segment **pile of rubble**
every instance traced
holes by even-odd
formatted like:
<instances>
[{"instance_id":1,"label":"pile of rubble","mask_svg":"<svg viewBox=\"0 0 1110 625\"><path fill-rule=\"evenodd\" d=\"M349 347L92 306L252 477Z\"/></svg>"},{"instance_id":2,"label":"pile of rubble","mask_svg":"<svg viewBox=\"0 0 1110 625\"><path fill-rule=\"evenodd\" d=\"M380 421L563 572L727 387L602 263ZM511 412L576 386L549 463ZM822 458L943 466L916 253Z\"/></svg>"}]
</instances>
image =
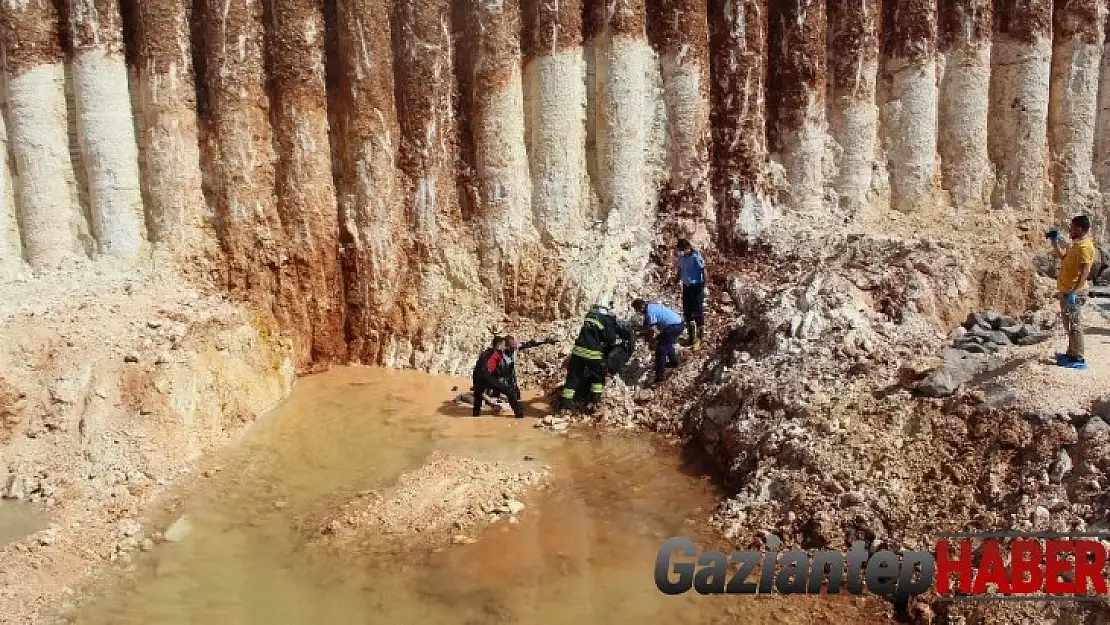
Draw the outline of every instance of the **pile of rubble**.
<instances>
[{"instance_id":1,"label":"pile of rubble","mask_svg":"<svg viewBox=\"0 0 1110 625\"><path fill-rule=\"evenodd\" d=\"M937 497L935 491L916 487L951 475L957 466L982 466L960 460L963 453L986 453L978 445L969 445L968 425L943 413L944 405L916 398L900 383L906 369L921 374L935 368L934 360L920 355L937 353L947 340L942 328L968 304L978 301L970 268L978 266L963 250L939 243L882 237L851 237L825 246L825 257L814 260L771 259L760 265L779 269L773 281L741 273L731 278L728 290L738 311L727 341L703 373L700 397L693 398L685 419L688 431L718 461L738 495L722 509L721 522L733 537L757 539L760 532L772 532L792 543L815 546L861 537L882 542L910 540L928 519L913 508ZM977 315L973 332L998 331L1009 340L1026 340L1039 334L1000 315ZM975 438L1001 437L1005 427L999 420L984 420ZM947 494L975 508L974 489L965 485ZM1025 447L1020 445L990 447L999 454ZM980 403L973 409L988 412L996 409ZM949 351L970 358L981 357L961 350ZM937 440L953 440L947 448Z\"/></svg>"},{"instance_id":2,"label":"pile of rubble","mask_svg":"<svg viewBox=\"0 0 1110 625\"><path fill-rule=\"evenodd\" d=\"M957 329L953 346L957 349L975 354L995 354L1005 347L1013 345L1028 346L1047 340L1052 336L1052 332L1045 328L1040 328L1031 323L1025 323L993 311L989 311L981 314L974 313L970 314L964 324Z\"/></svg>"},{"instance_id":3,"label":"pile of rubble","mask_svg":"<svg viewBox=\"0 0 1110 625\"><path fill-rule=\"evenodd\" d=\"M422 467L402 476L390 492L365 491L342 507L336 515L319 522L310 522L307 529L314 537L309 541L317 548L347 551L355 547L369 555L383 552L400 553L414 549L437 547L481 526L507 517L512 523L525 506L519 500L525 491L542 483L547 477L547 470L531 469L525 465L500 462L484 462L436 450Z\"/></svg>"},{"instance_id":4,"label":"pile of rubble","mask_svg":"<svg viewBox=\"0 0 1110 625\"><path fill-rule=\"evenodd\" d=\"M736 310L727 330L728 338L691 388L684 413L688 434L716 459L735 494L721 506L715 519L724 533L741 545L759 545L769 533L802 548L845 548L854 540L866 540L872 549L929 549L940 531L1093 531L1110 499L1101 493L1110 475L1110 398L1087 408L1056 413L1020 410L1013 388L991 382L1008 346L1033 346L1051 337L1055 314L1044 295L1048 282L1036 283L1022 256L991 262L991 271L1023 277L1008 281L995 280L973 268L988 266L959 249L929 243L866 237L849 241L856 251L830 248L824 257L795 265L789 257L758 260L759 269L734 271L727 288ZM1046 309L1018 315L1010 313L1039 305ZM944 330L963 321L954 335Z\"/></svg>"},{"instance_id":5,"label":"pile of rubble","mask_svg":"<svg viewBox=\"0 0 1110 625\"><path fill-rule=\"evenodd\" d=\"M660 388L645 389L642 384L650 375L653 354L641 348L620 378L609 381L601 408L595 414L548 418L539 425L554 430L576 421L623 427L643 426L660 432L693 432L726 466L735 458L727 432L740 424L737 416L753 405L770 401L803 410L830 404L831 399L863 388L895 383L900 367L923 353L934 353L944 340L937 327L957 301L966 296L972 280L961 272L974 265L959 248L931 241L839 235L835 240L816 242L804 253L752 259L715 286L723 295L707 314L711 339L706 344L722 346L717 351L681 352L683 363Z\"/></svg>"},{"instance_id":6,"label":"pile of rubble","mask_svg":"<svg viewBox=\"0 0 1110 625\"><path fill-rule=\"evenodd\" d=\"M855 539L871 541L874 549L888 544L901 549L924 549L937 532L971 528L985 530L1091 531L1090 521L1108 503L1102 489L1110 475L1110 426L1092 413L1064 415L1016 415L967 403L941 410L923 410L905 402L890 406L871 406L848 417L829 418L787 413L757 433L748 429L751 451L744 459L747 476L738 494L720 509L719 520L729 535L742 541L754 541L771 532L794 544L810 547L841 546Z\"/></svg>"},{"instance_id":7,"label":"pile of rubble","mask_svg":"<svg viewBox=\"0 0 1110 625\"><path fill-rule=\"evenodd\" d=\"M962 387L993 370L1000 368L1005 363L996 357L1005 347L1034 345L1052 337L1052 331L1043 323L1036 323L1035 315L1031 313L1025 323L995 312L989 311L981 314L971 313L961 327L957 328L953 348L945 349L942 354L943 363L922 377L902 380L908 387L927 397L939 398L952 396Z\"/></svg>"}]
</instances>

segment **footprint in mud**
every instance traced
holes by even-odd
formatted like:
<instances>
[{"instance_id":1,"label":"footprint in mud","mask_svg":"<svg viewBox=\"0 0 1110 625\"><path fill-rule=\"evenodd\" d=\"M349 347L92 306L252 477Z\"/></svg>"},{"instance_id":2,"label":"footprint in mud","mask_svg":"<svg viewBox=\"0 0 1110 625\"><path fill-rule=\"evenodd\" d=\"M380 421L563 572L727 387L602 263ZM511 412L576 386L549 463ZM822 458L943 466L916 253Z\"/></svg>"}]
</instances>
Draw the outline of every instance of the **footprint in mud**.
<instances>
[{"instance_id":1,"label":"footprint in mud","mask_svg":"<svg viewBox=\"0 0 1110 625\"><path fill-rule=\"evenodd\" d=\"M465 621L466 625L496 625L504 623L512 623L519 622L512 609L499 600L491 598L486 600L481 609L481 614Z\"/></svg>"}]
</instances>

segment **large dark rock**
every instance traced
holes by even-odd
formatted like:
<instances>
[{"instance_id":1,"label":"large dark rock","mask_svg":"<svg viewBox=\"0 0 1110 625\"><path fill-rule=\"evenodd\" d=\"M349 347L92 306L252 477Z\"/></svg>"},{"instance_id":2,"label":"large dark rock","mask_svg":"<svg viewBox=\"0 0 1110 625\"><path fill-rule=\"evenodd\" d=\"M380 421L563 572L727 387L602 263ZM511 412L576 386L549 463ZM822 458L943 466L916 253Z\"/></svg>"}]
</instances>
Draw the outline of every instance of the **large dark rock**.
<instances>
[{"instance_id":1,"label":"large dark rock","mask_svg":"<svg viewBox=\"0 0 1110 625\"><path fill-rule=\"evenodd\" d=\"M1021 335L1013 341L1016 345L1026 346L1036 344L1047 340L1053 336L1051 332L1038 331L1034 326L1026 325Z\"/></svg>"},{"instance_id":2,"label":"large dark rock","mask_svg":"<svg viewBox=\"0 0 1110 625\"><path fill-rule=\"evenodd\" d=\"M1017 393L1013 388L997 383L992 382L982 385L981 389L984 394L984 403L991 408L1000 408L1010 406L1016 403L1019 398Z\"/></svg>"},{"instance_id":3,"label":"large dark rock","mask_svg":"<svg viewBox=\"0 0 1110 625\"><path fill-rule=\"evenodd\" d=\"M1105 395L1096 399L1093 403L1091 409L1091 413L1104 421L1110 420L1110 395Z\"/></svg>"},{"instance_id":4,"label":"large dark rock","mask_svg":"<svg viewBox=\"0 0 1110 625\"><path fill-rule=\"evenodd\" d=\"M1110 426L1104 420L1099 417L1095 416L1088 421L1083 427L1080 433L1080 438L1084 440L1093 438L1098 435L1105 432L1110 432Z\"/></svg>"},{"instance_id":5,"label":"large dark rock","mask_svg":"<svg viewBox=\"0 0 1110 625\"><path fill-rule=\"evenodd\" d=\"M978 343L961 343L956 345L957 348L962 350L971 354L986 355L992 355L998 353L999 347L991 343L983 342Z\"/></svg>"},{"instance_id":6,"label":"large dark rock","mask_svg":"<svg viewBox=\"0 0 1110 625\"><path fill-rule=\"evenodd\" d=\"M966 329L971 330L976 328L991 329L991 326L990 322L986 320L983 314L971 312L968 316L963 325Z\"/></svg>"},{"instance_id":7,"label":"large dark rock","mask_svg":"<svg viewBox=\"0 0 1110 625\"><path fill-rule=\"evenodd\" d=\"M928 397L947 397L953 395L963 385L969 382L977 375L987 370L989 366L989 359L983 356L970 354L965 351L949 349L944 352L945 364L933 371L918 384L917 389L919 393Z\"/></svg>"},{"instance_id":8,"label":"large dark rock","mask_svg":"<svg viewBox=\"0 0 1110 625\"><path fill-rule=\"evenodd\" d=\"M1011 341L1004 332L992 330L984 330L978 328L968 331L967 336L977 337L982 338L984 342L987 342L1002 346L1010 345Z\"/></svg>"},{"instance_id":9,"label":"large dark rock","mask_svg":"<svg viewBox=\"0 0 1110 625\"><path fill-rule=\"evenodd\" d=\"M991 320L991 330L1001 330L1002 328L1016 325L1016 321L1010 317L999 315Z\"/></svg>"}]
</instances>

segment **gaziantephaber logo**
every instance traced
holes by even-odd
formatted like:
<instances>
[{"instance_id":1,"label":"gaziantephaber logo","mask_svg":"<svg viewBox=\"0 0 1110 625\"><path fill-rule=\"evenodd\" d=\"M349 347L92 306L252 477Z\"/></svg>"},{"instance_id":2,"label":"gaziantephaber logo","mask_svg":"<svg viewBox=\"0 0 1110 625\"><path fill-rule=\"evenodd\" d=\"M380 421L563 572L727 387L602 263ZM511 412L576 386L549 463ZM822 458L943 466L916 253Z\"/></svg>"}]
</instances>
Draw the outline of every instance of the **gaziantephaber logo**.
<instances>
[{"instance_id":1,"label":"gaziantephaber logo","mask_svg":"<svg viewBox=\"0 0 1110 625\"><path fill-rule=\"evenodd\" d=\"M700 594L838 594L845 590L850 594L870 593L893 598L896 609L904 609L911 597L935 590L936 600L975 601L1099 601L1107 599L1107 549L1099 539L1110 539L1110 533L954 533L940 535L932 552L904 552L900 555L886 549L871 553L863 541L854 542L847 552L824 550L811 553L797 549L780 554L781 541L773 535L766 537L766 549L726 553L710 551L699 553L693 541L679 536L666 541L658 551L655 566L655 583L662 593L674 595L693 589Z\"/></svg>"}]
</instances>

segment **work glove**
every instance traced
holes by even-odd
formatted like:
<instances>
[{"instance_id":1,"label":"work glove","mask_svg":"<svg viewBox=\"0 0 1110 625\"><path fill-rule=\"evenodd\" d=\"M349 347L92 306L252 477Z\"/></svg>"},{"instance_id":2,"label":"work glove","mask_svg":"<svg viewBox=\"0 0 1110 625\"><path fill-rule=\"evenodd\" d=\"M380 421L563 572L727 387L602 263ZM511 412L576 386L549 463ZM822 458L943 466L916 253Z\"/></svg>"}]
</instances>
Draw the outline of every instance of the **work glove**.
<instances>
[{"instance_id":1,"label":"work glove","mask_svg":"<svg viewBox=\"0 0 1110 625\"><path fill-rule=\"evenodd\" d=\"M1076 293L1073 291L1067 293L1064 298L1065 306L1070 310L1074 311L1077 307L1077 298Z\"/></svg>"}]
</instances>

